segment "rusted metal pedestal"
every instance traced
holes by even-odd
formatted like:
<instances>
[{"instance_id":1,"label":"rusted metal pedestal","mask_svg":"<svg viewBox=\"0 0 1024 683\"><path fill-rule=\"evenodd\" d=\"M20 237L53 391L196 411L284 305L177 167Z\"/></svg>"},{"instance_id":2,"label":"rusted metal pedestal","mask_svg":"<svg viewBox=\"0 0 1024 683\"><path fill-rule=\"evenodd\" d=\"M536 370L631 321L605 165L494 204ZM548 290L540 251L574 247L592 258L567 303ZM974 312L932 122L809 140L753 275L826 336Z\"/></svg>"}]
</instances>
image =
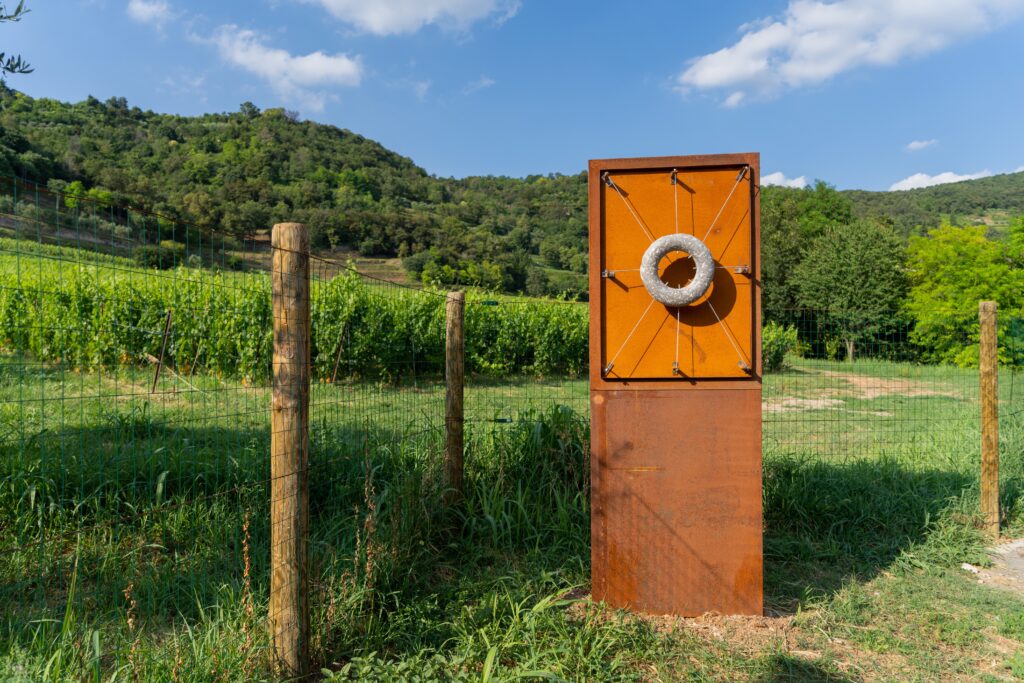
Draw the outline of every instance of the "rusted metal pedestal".
<instances>
[{"instance_id":1,"label":"rusted metal pedestal","mask_svg":"<svg viewBox=\"0 0 1024 683\"><path fill-rule=\"evenodd\" d=\"M760 323L758 154L591 161L590 168L590 231L592 478L592 593L595 600L646 613L692 616L704 613L761 614L763 607ZM645 249L661 236L675 233L689 233L703 240L715 259L715 276L708 293L688 306L670 307L653 300L635 272ZM685 267L686 253L663 259L659 277L671 286L682 286L695 275Z\"/></svg>"}]
</instances>

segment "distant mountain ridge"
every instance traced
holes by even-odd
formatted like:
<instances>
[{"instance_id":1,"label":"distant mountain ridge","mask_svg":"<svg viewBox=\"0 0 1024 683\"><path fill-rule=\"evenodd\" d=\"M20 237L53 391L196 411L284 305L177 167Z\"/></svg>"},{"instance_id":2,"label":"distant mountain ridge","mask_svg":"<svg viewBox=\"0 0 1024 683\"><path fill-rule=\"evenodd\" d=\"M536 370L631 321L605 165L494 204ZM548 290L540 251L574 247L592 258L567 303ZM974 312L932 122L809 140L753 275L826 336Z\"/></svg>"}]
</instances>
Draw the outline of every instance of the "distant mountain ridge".
<instances>
[{"instance_id":1,"label":"distant mountain ridge","mask_svg":"<svg viewBox=\"0 0 1024 683\"><path fill-rule=\"evenodd\" d=\"M988 222L996 227L1003 227L1006 219L1024 214L1024 172L1017 172L905 191L878 191L848 190L842 192L853 201L854 210L857 215L865 217L887 216L893 220L897 228L905 234L919 227L927 229L948 220L958 223Z\"/></svg>"}]
</instances>

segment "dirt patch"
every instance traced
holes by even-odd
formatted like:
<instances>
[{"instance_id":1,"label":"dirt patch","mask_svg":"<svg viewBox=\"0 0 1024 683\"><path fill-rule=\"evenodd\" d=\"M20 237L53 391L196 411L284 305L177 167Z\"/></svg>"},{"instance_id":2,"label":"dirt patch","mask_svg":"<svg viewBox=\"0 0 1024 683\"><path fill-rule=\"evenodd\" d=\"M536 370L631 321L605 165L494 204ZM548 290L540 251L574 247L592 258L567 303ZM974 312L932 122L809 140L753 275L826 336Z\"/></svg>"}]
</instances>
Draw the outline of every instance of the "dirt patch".
<instances>
[{"instance_id":1,"label":"dirt patch","mask_svg":"<svg viewBox=\"0 0 1024 683\"><path fill-rule=\"evenodd\" d=\"M694 633L707 640L726 641L744 652L753 653L784 646L789 650L793 644L787 641L792 626L793 616L772 617L732 616L724 616L710 613L694 618L663 617L651 619L666 622L664 626L670 626L674 629L682 628ZM817 653L808 651L799 653L809 659L818 659Z\"/></svg>"},{"instance_id":2,"label":"dirt patch","mask_svg":"<svg viewBox=\"0 0 1024 683\"><path fill-rule=\"evenodd\" d=\"M750 652L757 652L780 643L786 643L787 635L792 628L794 619L793 615L775 616L730 616L708 613L698 617L682 617L670 615L655 615L635 613L616 613L613 609L600 613L603 619L623 618L628 621L642 621L652 626L657 632L665 634L686 631L706 640L730 643ZM568 608L568 613L575 618L582 618L593 615L600 607L591 601L589 592L582 588L565 593L561 598L574 601Z\"/></svg>"},{"instance_id":3,"label":"dirt patch","mask_svg":"<svg viewBox=\"0 0 1024 683\"><path fill-rule=\"evenodd\" d=\"M839 389L843 395L852 395L859 399L871 399L893 395L898 395L906 397L939 397L962 398L960 393L943 386L906 378L882 378L856 374L831 371L818 371L821 376L838 379L846 383L849 388Z\"/></svg>"},{"instance_id":4,"label":"dirt patch","mask_svg":"<svg viewBox=\"0 0 1024 683\"><path fill-rule=\"evenodd\" d=\"M770 399L763 402L762 407L763 412L768 413L780 413L815 410L824 410L838 407L843 405L843 401L839 399L829 398L814 399L791 397L783 397L775 399Z\"/></svg>"},{"instance_id":5,"label":"dirt patch","mask_svg":"<svg viewBox=\"0 0 1024 683\"><path fill-rule=\"evenodd\" d=\"M1024 539L1016 539L998 545L991 550L992 562L992 567L979 567L965 563L961 567L964 571L974 575L978 583L1012 591L1016 593L1024 594Z\"/></svg>"},{"instance_id":6,"label":"dirt patch","mask_svg":"<svg viewBox=\"0 0 1024 683\"><path fill-rule=\"evenodd\" d=\"M780 653L810 663L815 663L826 659L854 680L865 682L903 680L912 669L901 654L869 652L847 640L829 635L817 628L808 629L808 624L799 622L796 616L789 614L771 614L764 616L728 616L710 612L698 617L681 617L623 613L601 608L590 600L590 594L584 587L561 596L573 601L566 610L569 615L578 619L596 616L601 620L622 619L628 622L642 621L664 636L688 636L707 643L714 643L755 658ZM733 680L734 670L727 667L716 672L722 680ZM699 665L698 658L690 657L691 661Z\"/></svg>"}]
</instances>

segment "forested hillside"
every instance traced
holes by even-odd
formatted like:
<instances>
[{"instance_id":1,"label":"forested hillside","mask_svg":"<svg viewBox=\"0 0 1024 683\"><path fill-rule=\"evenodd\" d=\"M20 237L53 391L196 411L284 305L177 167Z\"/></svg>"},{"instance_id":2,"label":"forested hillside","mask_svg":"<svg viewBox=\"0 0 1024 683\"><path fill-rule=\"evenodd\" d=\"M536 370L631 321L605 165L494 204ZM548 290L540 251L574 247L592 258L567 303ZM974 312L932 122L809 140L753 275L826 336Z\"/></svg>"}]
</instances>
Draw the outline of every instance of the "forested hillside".
<instances>
[{"instance_id":1,"label":"forested hillside","mask_svg":"<svg viewBox=\"0 0 1024 683\"><path fill-rule=\"evenodd\" d=\"M862 217L886 217L892 220L895 227L905 235L938 226L944 221L956 224L992 223L1004 228L1009 218L1024 214L1024 172L1019 172L907 191L889 192L874 192L851 190L843 192L852 199L856 214Z\"/></svg>"},{"instance_id":2,"label":"forested hillside","mask_svg":"<svg viewBox=\"0 0 1024 683\"><path fill-rule=\"evenodd\" d=\"M0 86L0 174L13 174L101 202L129 205L239 237L286 219L308 223L316 248L349 248L364 256L399 257L411 279L434 284L462 284L509 292L580 297L586 292L586 174L452 179L432 176L411 161L353 132L304 120L281 108L262 111L246 102L238 112L186 117L143 111L120 98L69 103L37 98ZM808 189L763 188L763 214L766 295L769 311L801 304L792 276L812 242L832 227L861 219L890 226L903 240L948 222L966 224L996 215L1007 227L1014 216L1024 214L1024 172L905 192L837 191L822 183Z\"/></svg>"},{"instance_id":3,"label":"forested hillside","mask_svg":"<svg viewBox=\"0 0 1024 683\"><path fill-rule=\"evenodd\" d=\"M308 223L316 247L347 246L366 256L404 257L411 277L437 283L459 283L513 292L577 295L585 289L586 251L585 174L539 176L520 179L492 177L457 180L432 177L411 161L351 131L300 120L283 109L260 110L246 102L237 113L186 117L142 111L118 97L102 102L93 98L75 104L32 98L4 87L0 94L0 174L11 174L114 204L126 204L239 236L287 219Z\"/></svg>"}]
</instances>

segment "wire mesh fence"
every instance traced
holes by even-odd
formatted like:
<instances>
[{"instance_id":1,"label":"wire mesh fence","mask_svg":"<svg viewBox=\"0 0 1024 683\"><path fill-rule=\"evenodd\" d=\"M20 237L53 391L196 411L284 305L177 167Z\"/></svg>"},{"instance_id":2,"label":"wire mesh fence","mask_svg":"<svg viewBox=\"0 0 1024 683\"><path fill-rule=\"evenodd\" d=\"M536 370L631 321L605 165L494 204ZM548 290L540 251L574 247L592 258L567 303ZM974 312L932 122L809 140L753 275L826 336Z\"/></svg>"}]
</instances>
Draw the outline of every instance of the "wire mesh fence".
<instances>
[{"instance_id":1,"label":"wire mesh fence","mask_svg":"<svg viewBox=\"0 0 1024 683\"><path fill-rule=\"evenodd\" d=\"M403 562L436 541L444 481L447 293L366 276L344 263L298 250L308 264L310 312L305 354L275 359L275 331L303 324L272 305L272 288L298 276L281 270L266 229L244 238L217 234L161 217L8 179L0 182L0 530L0 608L6 649L40 657L49 672L111 672L125 666L150 678L185 678L188 668L256 678L272 660L274 606L270 598L278 549L303 527L273 528L271 514L274 485L293 478L306 479L309 511L307 549L309 630L303 647L317 663L334 662L387 618L389 576L401 575ZM893 456L932 467L977 456L979 439L978 375L969 353L977 338L977 317L932 316L960 342L962 367L935 357L918 321L896 315L877 321L795 310L774 331L785 339L765 349L779 360L764 377L763 428L765 457L797 457L837 461ZM587 417L587 305L468 292L464 310L466 471L473 479L488 455L542 435L554 412ZM1021 446L1023 396L1017 375L1024 356L1024 321L1004 315L1000 321L1001 359L1000 393L1005 453ZM281 371L298 363L308 375L308 450L282 470L271 470L284 429L273 429L276 392L303 380ZM467 501L463 515L493 521L485 500ZM569 429L552 438L573 438L585 458L586 435ZM585 515L586 473L572 470L578 485ZM208 641L187 640L202 625L217 635ZM524 470L520 488L533 484Z\"/></svg>"},{"instance_id":2,"label":"wire mesh fence","mask_svg":"<svg viewBox=\"0 0 1024 683\"><path fill-rule=\"evenodd\" d=\"M792 311L787 316L787 328L793 332L793 349L789 356L765 377L763 397L763 435L765 454L788 454L826 458L833 461L884 456L912 460L944 452L954 455L977 453L980 436L979 378L977 369L978 319L946 314L942 323L956 332L956 343L971 362L965 366L932 362L930 347L921 341L919 325L909 316L894 314L881 321L857 321L853 316L816 311ZM1002 366L1000 394L1005 420L1010 421L1022 405L1018 384L1023 339L1020 319L1006 316L1000 321Z\"/></svg>"},{"instance_id":3,"label":"wire mesh fence","mask_svg":"<svg viewBox=\"0 0 1024 683\"><path fill-rule=\"evenodd\" d=\"M212 234L156 216L8 180L0 186L0 395L3 547L0 595L8 652L43 642L56 658L45 667L45 678L58 679L77 669L101 671L140 665L148 648L140 648L143 631L181 619L196 619L226 585L253 601L250 562L267 565L250 546L266 535L266 523L250 512L264 506L268 480L270 347L269 279L259 271L270 245Z\"/></svg>"}]
</instances>

